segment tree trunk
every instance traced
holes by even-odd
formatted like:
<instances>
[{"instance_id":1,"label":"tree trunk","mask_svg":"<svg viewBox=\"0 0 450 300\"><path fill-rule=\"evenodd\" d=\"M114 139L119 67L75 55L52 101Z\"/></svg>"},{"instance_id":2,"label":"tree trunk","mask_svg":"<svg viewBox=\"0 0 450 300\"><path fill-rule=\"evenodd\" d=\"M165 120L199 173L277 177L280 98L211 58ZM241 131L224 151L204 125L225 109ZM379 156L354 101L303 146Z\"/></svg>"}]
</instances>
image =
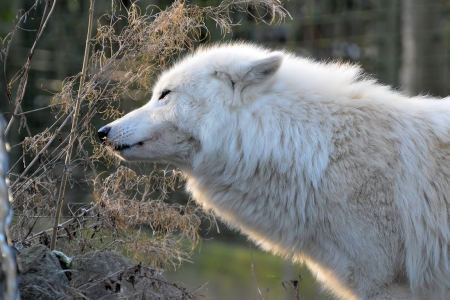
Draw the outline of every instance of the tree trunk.
<instances>
[{"instance_id":1,"label":"tree trunk","mask_svg":"<svg viewBox=\"0 0 450 300\"><path fill-rule=\"evenodd\" d=\"M402 0L402 47L403 45L402 67L400 71L400 79L403 90L411 96L419 94L430 94L436 96L446 96L448 93L447 62L447 58L444 40L444 33L442 23L442 8L439 0Z\"/></svg>"}]
</instances>

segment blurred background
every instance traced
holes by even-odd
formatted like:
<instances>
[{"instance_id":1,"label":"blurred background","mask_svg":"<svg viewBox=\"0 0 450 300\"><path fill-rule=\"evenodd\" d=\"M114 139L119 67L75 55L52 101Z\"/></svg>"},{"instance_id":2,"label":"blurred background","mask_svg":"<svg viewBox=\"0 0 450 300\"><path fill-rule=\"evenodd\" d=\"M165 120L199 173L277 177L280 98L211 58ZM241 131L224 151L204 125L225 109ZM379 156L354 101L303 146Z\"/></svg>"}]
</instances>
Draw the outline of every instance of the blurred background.
<instances>
[{"instance_id":1,"label":"blurred background","mask_svg":"<svg viewBox=\"0 0 450 300\"><path fill-rule=\"evenodd\" d=\"M222 39L251 41L278 49L284 49L318 60L338 59L359 64L382 83L387 84L410 95L423 94L444 97L450 94L450 0L293 0L283 2L292 18L286 18L280 25L257 24L249 14L237 13L232 17L242 25L234 27L233 32L224 36L210 20L210 35L203 43L215 42ZM296 299L293 287L301 274L300 289L302 299L329 299L327 295L320 291L306 270L274 256L260 252L236 232L229 231L219 222L220 235L215 228L203 231L204 240L196 250L191 263L186 263L175 271L166 271L165 276L173 280L178 280L191 287L201 286L206 299L261 299L261 295L268 299ZM49 105L53 94L61 90L63 80L80 72L83 58L89 0L58 0L54 13L38 46L32 64L23 105L25 111ZM0 80L0 110L8 121L13 109L7 101L5 85L5 77L11 80L10 76L22 67L34 40L39 21L31 16L16 34ZM0 0L0 39L4 39L13 28L19 11L33 6L34 0ZM47 111L28 118L32 130L38 132L53 122L53 116ZM111 9L111 1L96 0L95 19ZM139 4L144 10L153 4L164 9L172 1L158 0L140 0ZM137 101L123 101L121 109L127 111L140 106L148 100L149 94ZM12 129L9 138L11 145L17 144L28 133ZM89 192L75 186L77 201L90 201ZM200 0L188 1L202 6L217 5L220 1ZM169 201L186 201L184 193L174 193ZM22 150L12 148L10 161L16 161ZM122 0L124 5L130 5L129 0ZM2 51L0 58L4 61L5 57ZM107 122L99 120L98 126Z\"/></svg>"}]
</instances>

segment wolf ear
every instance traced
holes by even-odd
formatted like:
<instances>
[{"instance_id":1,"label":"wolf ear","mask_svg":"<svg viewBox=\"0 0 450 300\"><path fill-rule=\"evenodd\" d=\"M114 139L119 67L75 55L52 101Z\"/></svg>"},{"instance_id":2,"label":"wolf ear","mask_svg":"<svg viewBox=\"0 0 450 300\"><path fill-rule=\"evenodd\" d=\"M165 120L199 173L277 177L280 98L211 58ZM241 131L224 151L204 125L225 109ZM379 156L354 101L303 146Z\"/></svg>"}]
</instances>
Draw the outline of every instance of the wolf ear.
<instances>
[{"instance_id":1,"label":"wolf ear","mask_svg":"<svg viewBox=\"0 0 450 300\"><path fill-rule=\"evenodd\" d=\"M283 58L283 54L280 52L274 52L268 57L252 62L248 68L248 70L243 77L242 80L243 85L246 86L259 83L268 79L272 77L278 70L281 65Z\"/></svg>"}]
</instances>

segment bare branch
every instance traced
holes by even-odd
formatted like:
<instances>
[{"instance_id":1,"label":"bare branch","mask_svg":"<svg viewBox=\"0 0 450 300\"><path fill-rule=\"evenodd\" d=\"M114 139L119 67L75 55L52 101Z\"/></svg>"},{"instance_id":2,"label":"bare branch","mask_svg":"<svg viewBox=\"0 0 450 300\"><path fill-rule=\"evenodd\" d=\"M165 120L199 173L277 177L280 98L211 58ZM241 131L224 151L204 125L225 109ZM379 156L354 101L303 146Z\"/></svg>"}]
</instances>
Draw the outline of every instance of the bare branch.
<instances>
[{"instance_id":1,"label":"bare branch","mask_svg":"<svg viewBox=\"0 0 450 300\"><path fill-rule=\"evenodd\" d=\"M35 40L31 48L25 64L23 68L24 70L19 84L16 98L15 103L16 106L13 114L5 130L5 135L7 135L15 119L17 114L21 111L21 105L25 92L27 84L28 79L28 75L31 63L32 58L35 52L39 39L40 39L50 17L53 12L57 0L53 0L53 4L51 1L47 1L44 10L43 15L40 26L37 32ZM46 14L47 9L51 4L51 7L47 15Z\"/></svg>"}]
</instances>

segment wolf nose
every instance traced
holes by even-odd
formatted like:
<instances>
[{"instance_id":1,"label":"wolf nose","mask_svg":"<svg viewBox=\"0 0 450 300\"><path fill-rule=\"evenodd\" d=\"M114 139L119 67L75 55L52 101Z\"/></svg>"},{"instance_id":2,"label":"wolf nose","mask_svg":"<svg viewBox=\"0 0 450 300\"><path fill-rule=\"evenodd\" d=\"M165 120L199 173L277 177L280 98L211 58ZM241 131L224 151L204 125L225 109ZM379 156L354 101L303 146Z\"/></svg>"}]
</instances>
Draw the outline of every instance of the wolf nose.
<instances>
[{"instance_id":1,"label":"wolf nose","mask_svg":"<svg viewBox=\"0 0 450 300\"><path fill-rule=\"evenodd\" d=\"M98 136L101 141L104 142L107 137L108 132L110 131L111 127L105 126L101 128L98 131Z\"/></svg>"}]
</instances>

